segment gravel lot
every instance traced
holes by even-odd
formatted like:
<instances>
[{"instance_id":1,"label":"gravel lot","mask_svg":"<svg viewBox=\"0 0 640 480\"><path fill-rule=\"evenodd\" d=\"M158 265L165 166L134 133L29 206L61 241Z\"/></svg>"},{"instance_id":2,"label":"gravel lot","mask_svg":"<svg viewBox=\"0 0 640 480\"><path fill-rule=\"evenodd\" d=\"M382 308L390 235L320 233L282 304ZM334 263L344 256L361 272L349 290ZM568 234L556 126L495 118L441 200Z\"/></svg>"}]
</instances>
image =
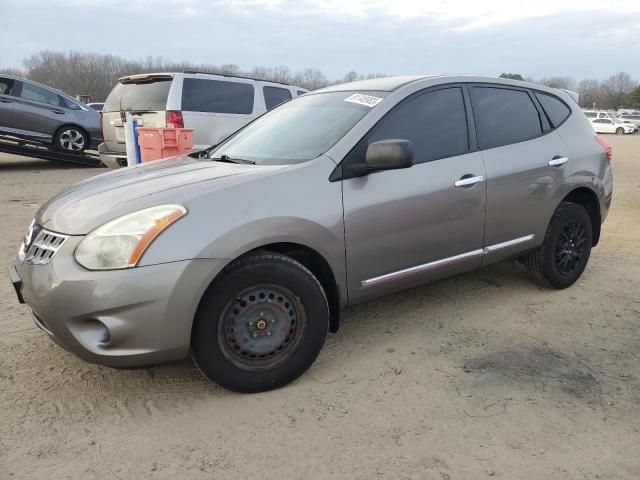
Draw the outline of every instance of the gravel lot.
<instances>
[{"instance_id":1,"label":"gravel lot","mask_svg":"<svg viewBox=\"0 0 640 480\"><path fill-rule=\"evenodd\" d=\"M340 332L329 337L324 350L310 371L287 388L259 395L235 395L205 381L190 363L135 370L116 370L84 363L52 343L33 323L26 308L18 304L6 274L0 288L0 479L273 479L310 478L387 479L597 479L640 478L640 142L640 136L610 137L614 150L614 205L588 267L580 282L564 292L538 288L518 263L502 264L348 309ZM101 172L0 154L0 223L2 227L1 261L5 265L13 260L21 237L39 205L65 186Z\"/></svg>"}]
</instances>

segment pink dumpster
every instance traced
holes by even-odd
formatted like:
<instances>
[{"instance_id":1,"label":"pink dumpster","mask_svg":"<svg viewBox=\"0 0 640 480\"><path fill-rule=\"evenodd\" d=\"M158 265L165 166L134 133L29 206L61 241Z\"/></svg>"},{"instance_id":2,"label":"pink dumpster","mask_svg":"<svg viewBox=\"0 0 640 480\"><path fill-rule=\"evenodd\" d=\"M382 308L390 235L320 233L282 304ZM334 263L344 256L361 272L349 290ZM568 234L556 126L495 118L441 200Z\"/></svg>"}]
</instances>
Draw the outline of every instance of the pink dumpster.
<instances>
[{"instance_id":1,"label":"pink dumpster","mask_svg":"<svg viewBox=\"0 0 640 480\"><path fill-rule=\"evenodd\" d=\"M193 128L162 128L140 127L137 128L139 145L140 146L141 162L147 162L177 155L190 153L193 147Z\"/></svg>"}]
</instances>

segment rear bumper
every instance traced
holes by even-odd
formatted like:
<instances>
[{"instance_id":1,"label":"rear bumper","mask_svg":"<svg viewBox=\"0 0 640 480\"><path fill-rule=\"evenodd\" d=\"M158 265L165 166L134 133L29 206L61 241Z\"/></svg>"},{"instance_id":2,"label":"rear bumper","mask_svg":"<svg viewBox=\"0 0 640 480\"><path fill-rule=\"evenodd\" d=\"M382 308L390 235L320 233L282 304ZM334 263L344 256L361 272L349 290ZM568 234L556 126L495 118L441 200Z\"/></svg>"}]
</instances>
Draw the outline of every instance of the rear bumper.
<instances>
[{"instance_id":1,"label":"rear bumper","mask_svg":"<svg viewBox=\"0 0 640 480\"><path fill-rule=\"evenodd\" d=\"M100 143L97 147L100 159L106 166L112 169L115 169L127 166L127 158L125 153L119 152L115 152L109 151L105 143Z\"/></svg>"}]
</instances>

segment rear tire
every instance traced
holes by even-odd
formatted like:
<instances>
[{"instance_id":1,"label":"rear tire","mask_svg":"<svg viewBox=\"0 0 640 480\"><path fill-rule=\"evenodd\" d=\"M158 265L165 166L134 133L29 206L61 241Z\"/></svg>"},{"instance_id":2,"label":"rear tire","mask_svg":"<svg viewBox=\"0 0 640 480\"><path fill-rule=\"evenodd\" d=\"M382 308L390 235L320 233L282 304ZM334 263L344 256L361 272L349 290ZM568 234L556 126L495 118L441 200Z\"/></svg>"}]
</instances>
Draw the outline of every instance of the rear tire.
<instances>
[{"instance_id":1,"label":"rear tire","mask_svg":"<svg viewBox=\"0 0 640 480\"><path fill-rule=\"evenodd\" d=\"M616 129L616 134L619 135L623 135L625 133L623 128L621 127L620 127Z\"/></svg>"},{"instance_id":2,"label":"rear tire","mask_svg":"<svg viewBox=\"0 0 640 480\"><path fill-rule=\"evenodd\" d=\"M576 203L562 202L556 210L550 222L542 246L537 250L527 255L523 261L536 281L543 285L559 289L567 288L577 281L585 269L588 262L592 245L592 225L590 217L585 208Z\"/></svg>"},{"instance_id":3,"label":"rear tire","mask_svg":"<svg viewBox=\"0 0 640 480\"><path fill-rule=\"evenodd\" d=\"M82 128L74 126L63 126L55 133L53 141L54 147L58 150L70 153L81 154L89 147L89 138L86 132Z\"/></svg>"},{"instance_id":4,"label":"rear tire","mask_svg":"<svg viewBox=\"0 0 640 480\"><path fill-rule=\"evenodd\" d=\"M278 254L263 253L249 255L232 262L206 292L197 311L192 334L192 358L203 374L209 379L230 390L249 393L271 390L288 384L307 370L315 360L323 346L329 327L329 307L325 293L317 279L306 267L289 257Z\"/></svg>"}]
</instances>

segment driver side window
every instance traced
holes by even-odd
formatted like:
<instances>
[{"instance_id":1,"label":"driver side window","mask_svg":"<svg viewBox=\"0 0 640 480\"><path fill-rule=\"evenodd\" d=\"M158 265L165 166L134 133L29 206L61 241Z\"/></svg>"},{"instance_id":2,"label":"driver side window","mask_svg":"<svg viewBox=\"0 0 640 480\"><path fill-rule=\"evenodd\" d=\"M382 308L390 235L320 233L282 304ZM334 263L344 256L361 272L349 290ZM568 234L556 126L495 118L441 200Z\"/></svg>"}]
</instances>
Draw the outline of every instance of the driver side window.
<instances>
[{"instance_id":1,"label":"driver side window","mask_svg":"<svg viewBox=\"0 0 640 480\"><path fill-rule=\"evenodd\" d=\"M408 98L395 107L383 117L347 156L343 162L345 166L364 162L368 145L379 140L394 139L408 140L412 142L414 155L414 164L422 163L464 154L469 150L467 122L462 91L458 86L431 91Z\"/></svg>"}]
</instances>

